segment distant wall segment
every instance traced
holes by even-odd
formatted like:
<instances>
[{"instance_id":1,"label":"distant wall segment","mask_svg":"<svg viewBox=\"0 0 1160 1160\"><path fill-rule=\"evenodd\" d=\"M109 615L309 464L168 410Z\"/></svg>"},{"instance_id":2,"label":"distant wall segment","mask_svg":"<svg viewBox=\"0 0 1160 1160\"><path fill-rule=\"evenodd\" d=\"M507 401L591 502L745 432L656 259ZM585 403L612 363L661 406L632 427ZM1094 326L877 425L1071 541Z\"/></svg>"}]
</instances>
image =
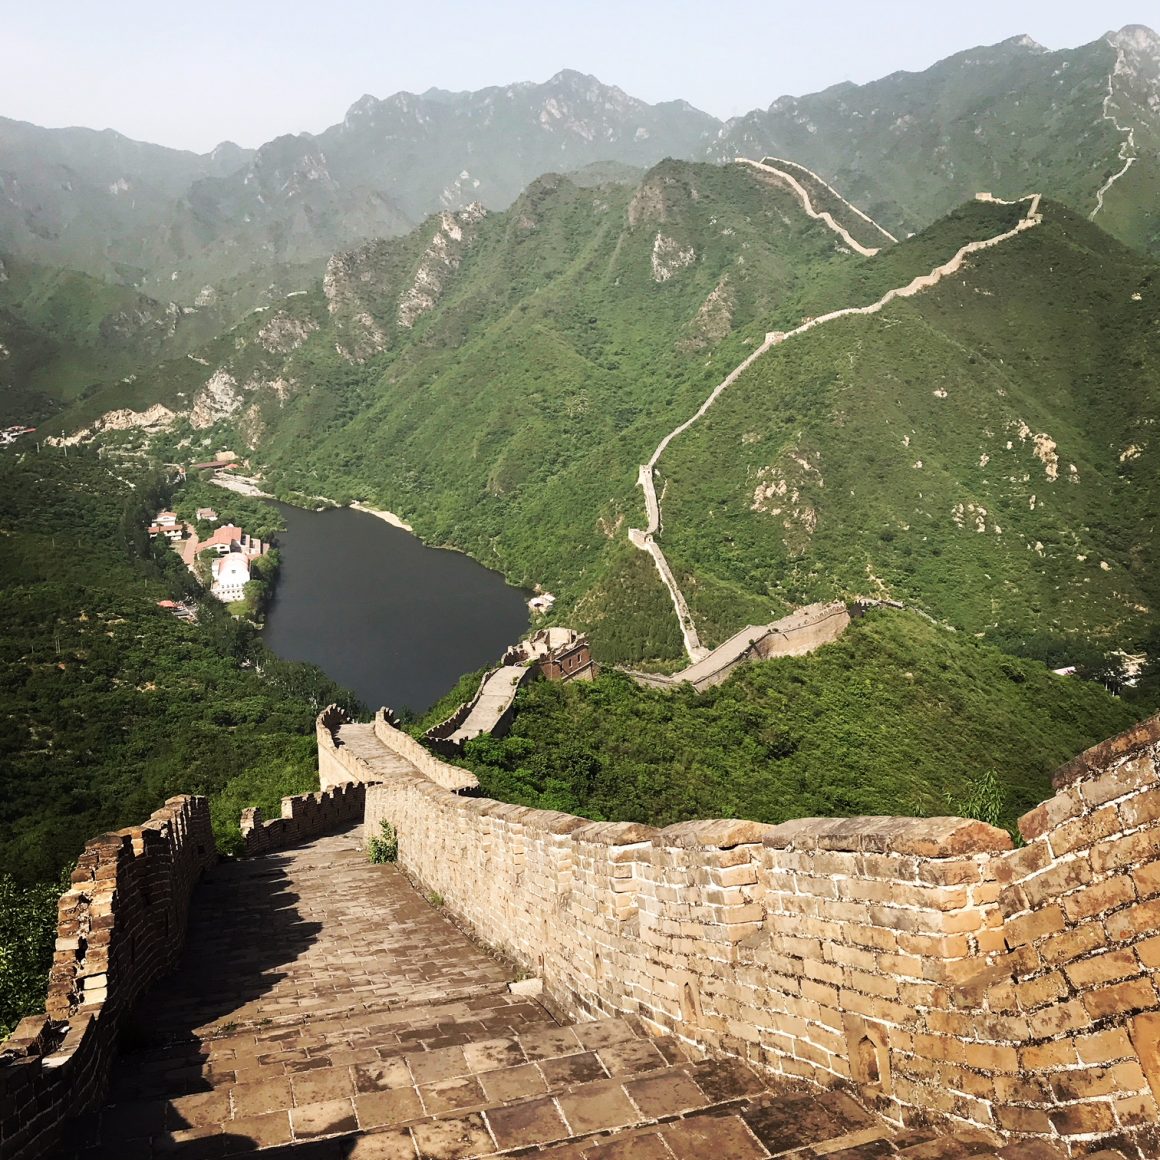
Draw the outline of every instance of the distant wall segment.
<instances>
[{"instance_id":1,"label":"distant wall segment","mask_svg":"<svg viewBox=\"0 0 1160 1160\"><path fill-rule=\"evenodd\" d=\"M261 807L243 809L240 822L244 855L253 856L285 849L360 821L364 815L366 783L350 782L313 793L284 797L281 801L281 815L265 821Z\"/></svg>"},{"instance_id":2,"label":"distant wall segment","mask_svg":"<svg viewBox=\"0 0 1160 1160\"><path fill-rule=\"evenodd\" d=\"M659 830L636 824L602 823L449 793L419 772L398 775L366 790L368 833L386 819L398 829L400 863L477 934L543 978L548 996L570 1014L631 1013L713 1051L739 1055L774 1073L824 1084L854 1082L896 1123L929 1112L1014 1135L1063 1142L1076 1157L1112 1144L1131 1156L1159 1156L1160 965L1160 717L1064 766L1056 795L1021 820L1026 846L1016 850L1004 832L964 819L805 819L774 827L739 821L692 822Z\"/></svg>"},{"instance_id":3,"label":"distant wall segment","mask_svg":"<svg viewBox=\"0 0 1160 1160\"><path fill-rule=\"evenodd\" d=\"M68 1119L98 1105L103 1096L120 1032L133 1003L150 984L174 967L183 945L191 891L204 870L217 859L206 798L176 796L141 825L94 838L86 846L59 905L58 936L44 1015L26 1017L0 1048L0 1158L28 1160L49 1153L64 1137Z\"/></svg>"}]
</instances>

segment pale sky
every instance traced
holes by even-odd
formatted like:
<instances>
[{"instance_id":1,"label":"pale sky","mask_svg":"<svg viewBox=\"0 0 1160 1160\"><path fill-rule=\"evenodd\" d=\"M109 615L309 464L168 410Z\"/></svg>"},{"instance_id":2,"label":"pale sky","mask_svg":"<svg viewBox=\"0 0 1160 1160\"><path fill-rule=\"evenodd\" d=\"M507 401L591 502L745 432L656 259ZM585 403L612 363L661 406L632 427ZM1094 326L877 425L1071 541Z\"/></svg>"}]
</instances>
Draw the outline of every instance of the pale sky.
<instances>
[{"instance_id":1,"label":"pale sky","mask_svg":"<svg viewBox=\"0 0 1160 1160\"><path fill-rule=\"evenodd\" d=\"M1025 33L1050 48L1075 47L1131 22L1160 28L1159 0L977 0L953 4L945 0L576 0L419 0L404 5L396 0L210 0L169 4L151 0L43 0L38 4L3 0L1 36L0 115L50 126L111 127L138 139L204 152L226 138L251 147L285 132L318 131L337 121L363 92L384 97L400 90L472 89L524 80L543 81L565 66L589 73L649 102L681 98L721 118L768 106L778 95L809 93L844 80L864 82L897 70L920 70L954 52Z\"/></svg>"}]
</instances>

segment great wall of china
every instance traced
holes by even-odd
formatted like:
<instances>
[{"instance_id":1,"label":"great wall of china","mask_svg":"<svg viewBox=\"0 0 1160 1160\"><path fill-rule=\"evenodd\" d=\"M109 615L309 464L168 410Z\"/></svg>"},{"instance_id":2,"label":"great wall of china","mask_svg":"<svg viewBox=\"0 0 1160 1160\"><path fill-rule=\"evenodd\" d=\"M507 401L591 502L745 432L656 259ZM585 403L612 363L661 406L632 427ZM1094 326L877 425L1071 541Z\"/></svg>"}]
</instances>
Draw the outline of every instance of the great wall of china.
<instances>
[{"instance_id":1,"label":"great wall of china","mask_svg":"<svg viewBox=\"0 0 1160 1160\"><path fill-rule=\"evenodd\" d=\"M289 799L273 823L246 811L247 858L217 866L205 799L175 798L144 825L91 841L60 905L60 931L45 1015L24 1020L0 1053L0 1157L39 1157L80 1131L73 1118L106 1106L85 1122L118 1156L123 1132L142 1132L152 1155L214 1135L223 1151L330 1137L405 1140L408 1151L366 1151L366 1156L491 1156L583 1137L588 1148L615 1138L695 1131L708 1148L717 1132L747 1130L751 1148L720 1155L778 1156L767 1130L775 1108L795 1108L795 1147L891 1143L874 1155L1080 1157L1111 1147L1145 1160L1160 1156L1160 776L1160 716L1088 751L1055 773L1055 795L1020 820L1021 848L1005 832L961 818L802 819L779 825L712 819L665 828L598 822L481 799L473 776L434 757L379 713L371 725L352 724L331 707L317 721L321 792ZM399 1020L398 910L444 933L407 954L439 956L453 932L391 867L370 867L353 838L319 837L354 826L374 837L384 821L395 827L399 867L451 917L516 968L473 993L484 1007L532 1009L579 1053L586 1034L648 1055L650 1086L636 1093L613 1062L560 1064L569 1083L545 1096L553 1070L520 1047L478 1031L452 1049L441 1031L387 1084L382 1061L415 1047L358 1046ZM177 964L192 891L198 918L176 982L162 982L144 1002L182 1027L144 1049L117 1043L141 995ZM405 1018L439 1019L456 986L407 967ZM466 1104L441 1103L453 1079L423 1079L438 1058L468 1068ZM595 1128L569 1099L607 1097L618 1082L617 1120ZM286 917L295 894L266 903L263 883L287 874L314 923ZM153 1102L127 1099L116 1077L127 1067L153 1074ZM295 937L270 953L270 929L252 916L268 905ZM827 1110L826 1137L805 1139L800 1099ZM500 1098L499 1070L536 1078L534 1092ZM711 1065L741 1084L723 1105L703 1070ZM515 973L536 978L541 998L503 998ZM434 1145L450 1123L476 1141L461 1151ZM347 1046L302 1047L334 1022ZM223 928L250 950L198 946ZM469 943L457 943L453 975L479 958ZM219 971L229 1002L205 997ZM369 889L388 890L378 903L359 903ZM159 1067L156 1052L185 1060ZM932 1138L959 1142L931 1152Z\"/></svg>"},{"instance_id":2,"label":"great wall of china","mask_svg":"<svg viewBox=\"0 0 1160 1160\"><path fill-rule=\"evenodd\" d=\"M657 538L661 532L663 519L655 484L656 467L668 446L703 417L723 393L738 380L745 371L770 350L821 325L843 318L876 314L892 301L912 296L957 273L970 255L1003 243L1040 224L1042 216L1039 212L1040 194L1034 194L1014 202L1004 202L989 195L979 195L980 199L1005 204L1027 204L1027 210L1013 228L989 238L965 244L947 261L924 275L917 276L904 286L891 289L875 302L866 306L842 308L808 320L789 332L768 332L761 344L717 385L694 414L671 431L662 439L648 461L639 468L638 483L644 494L647 521L645 529L628 529L628 537L633 546L649 553L670 596L681 630L686 653L693 665L704 659L709 651L701 642L693 616ZM737 163L746 165L787 185L801 200L808 215L823 222L857 252L868 256L878 252L862 246L828 213L819 213L814 209L805 188L787 171L749 159L737 158Z\"/></svg>"}]
</instances>

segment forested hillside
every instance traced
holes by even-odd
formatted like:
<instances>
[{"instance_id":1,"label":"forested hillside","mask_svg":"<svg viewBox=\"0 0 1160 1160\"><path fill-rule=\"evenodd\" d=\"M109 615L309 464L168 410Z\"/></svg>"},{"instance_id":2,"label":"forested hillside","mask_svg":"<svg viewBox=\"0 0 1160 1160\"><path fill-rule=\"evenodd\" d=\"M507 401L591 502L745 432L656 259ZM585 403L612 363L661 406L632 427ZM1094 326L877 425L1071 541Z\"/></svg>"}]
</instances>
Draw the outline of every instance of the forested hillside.
<instances>
[{"instance_id":1,"label":"forested hillside","mask_svg":"<svg viewBox=\"0 0 1160 1160\"><path fill-rule=\"evenodd\" d=\"M235 621L211 598L199 600L199 623L180 622L156 602L189 593L195 583L166 543L149 544L144 523L167 492L161 480L91 450L47 451L0 456L0 673L4 725L0 747L0 863L22 883L55 878L94 834L146 818L167 796L186 791L211 795L217 839L227 851L236 843L239 810L260 801L270 807L284 794L317 787L313 721L318 708L344 693L314 668L279 661L267 653L248 625Z\"/></svg>"},{"instance_id":2,"label":"forested hillside","mask_svg":"<svg viewBox=\"0 0 1160 1160\"><path fill-rule=\"evenodd\" d=\"M794 605L858 590L911 602L964 629L1025 651L1036 639L1134 651L1153 635L1157 600L1154 533L1158 503L1154 428L1160 406L1160 330L1157 326L1157 268L1058 205L1043 203L1043 224L974 257L957 276L871 316L838 319L774 348L737 381L700 422L671 444L657 468L665 491L662 544L709 642L723 639L778 599Z\"/></svg>"},{"instance_id":3,"label":"forested hillside","mask_svg":"<svg viewBox=\"0 0 1160 1160\"><path fill-rule=\"evenodd\" d=\"M270 488L282 495L366 500L404 515L426 541L459 546L526 587L540 583L560 596L559 617L588 630L605 660L676 659L682 648L671 605L651 563L628 545L628 528L646 526L636 467L770 331L786 331L837 308L866 306L948 260L962 245L1005 234L1028 207L974 200L915 237L862 258L823 223L806 217L799 195L770 172L664 162L635 187L580 188L558 176L537 181L506 214L440 214L414 234L335 257L323 285L249 321L199 353L112 388L173 407L172 424L153 449L170 460L190 437L249 447ZM1150 436L1160 364L1153 264L1054 202L1040 203L1041 224L976 255L938 284L875 314L829 321L768 350L658 462L662 544L707 646L811 600L888 595L1023 653L1065 661L1095 651L1146 649L1155 629L1150 532L1158 498ZM113 396L99 393L72 412L78 424ZM841 202L811 183L819 203L841 212Z\"/></svg>"},{"instance_id":4,"label":"forested hillside","mask_svg":"<svg viewBox=\"0 0 1160 1160\"><path fill-rule=\"evenodd\" d=\"M697 818L738 817L774 822L810 816L966 814L1011 828L1017 816L1050 795L1050 771L1084 748L1125 728L1146 710L1111 696L1098 683L1053 675L1040 662L1020 660L907 613L881 610L856 621L839 640L806 657L776 659L742 667L724 684L697 694L690 686L671 693L640 688L622 673L607 672L591 684L538 682L519 693L515 723L506 738L469 741L464 761L480 778L485 793L499 799L601 819L641 821L660 826Z\"/></svg>"}]
</instances>

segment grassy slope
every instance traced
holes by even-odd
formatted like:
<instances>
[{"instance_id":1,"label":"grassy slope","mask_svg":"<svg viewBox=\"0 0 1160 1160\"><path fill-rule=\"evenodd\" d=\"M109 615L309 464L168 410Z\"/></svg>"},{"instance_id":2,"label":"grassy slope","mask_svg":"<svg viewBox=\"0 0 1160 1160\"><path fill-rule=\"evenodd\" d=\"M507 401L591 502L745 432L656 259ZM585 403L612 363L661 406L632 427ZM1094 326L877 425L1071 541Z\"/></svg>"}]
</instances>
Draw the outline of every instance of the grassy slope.
<instances>
[{"instance_id":1,"label":"grassy slope","mask_svg":"<svg viewBox=\"0 0 1160 1160\"><path fill-rule=\"evenodd\" d=\"M660 465L666 482L664 546L710 639L724 637L762 609L840 594L886 590L966 629L1012 638L1081 636L1108 646L1130 644L1150 633L1157 593L1152 531L1157 513L1156 450L1149 432L1157 417L1155 376L1160 366L1160 337L1155 326L1155 267L1067 211L1048 203L1046 224L976 259L965 274L870 318L840 320L787 343L756 364L697 426L673 444ZM1033 438L1042 432L1057 443L1058 480L1050 480ZM753 511L756 486L761 482L784 481L787 495Z\"/></svg>"},{"instance_id":2,"label":"grassy slope","mask_svg":"<svg viewBox=\"0 0 1160 1160\"><path fill-rule=\"evenodd\" d=\"M485 739L468 745L466 762L479 774L486 793L506 800L601 818L668 824L693 818L738 816L774 822L802 816L957 813L979 776L993 770L1004 789L1006 823L1048 795L1050 770L1087 746L1126 727L1138 715L1133 707L1108 695L1100 685L1054 676L1037 661L1017 661L998 650L932 625L915 614L881 611L856 622L843 637L808 657L779 659L741 668L723 685L699 695L690 689L670 694L639 688L622 675L610 671L591 685L539 682L521 694L513 730L503 741Z\"/></svg>"}]
</instances>

